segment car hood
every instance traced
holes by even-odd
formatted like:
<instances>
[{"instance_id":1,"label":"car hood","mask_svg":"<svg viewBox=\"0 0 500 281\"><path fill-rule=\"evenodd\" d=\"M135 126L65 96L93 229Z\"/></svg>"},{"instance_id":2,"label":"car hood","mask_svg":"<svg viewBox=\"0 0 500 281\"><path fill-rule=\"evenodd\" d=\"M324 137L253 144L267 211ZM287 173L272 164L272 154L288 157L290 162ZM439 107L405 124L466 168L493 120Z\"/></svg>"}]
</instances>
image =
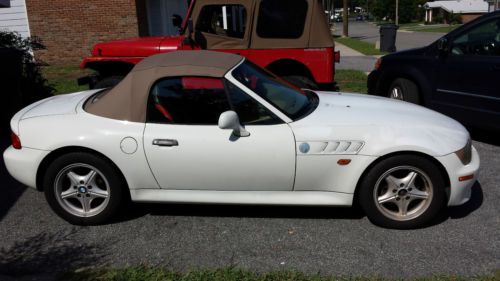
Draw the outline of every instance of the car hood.
<instances>
[{"instance_id":1,"label":"car hood","mask_svg":"<svg viewBox=\"0 0 500 281\"><path fill-rule=\"evenodd\" d=\"M317 109L308 116L290 124L296 137L297 142L304 142L357 141L363 143L363 148L358 152L367 155L382 155L399 150L417 151L436 156L446 155L462 148L466 145L469 139L469 133L460 123L439 113L417 105L397 100L379 97L356 94L318 92L319 102Z\"/></svg>"},{"instance_id":2,"label":"car hood","mask_svg":"<svg viewBox=\"0 0 500 281\"><path fill-rule=\"evenodd\" d=\"M161 52L177 50L182 39L178 36L166 37L156 36L158 37L152 37L132 38L96 44L93 48L92 53L93 57L146 57Z\"/></svg>"}]
</instances>

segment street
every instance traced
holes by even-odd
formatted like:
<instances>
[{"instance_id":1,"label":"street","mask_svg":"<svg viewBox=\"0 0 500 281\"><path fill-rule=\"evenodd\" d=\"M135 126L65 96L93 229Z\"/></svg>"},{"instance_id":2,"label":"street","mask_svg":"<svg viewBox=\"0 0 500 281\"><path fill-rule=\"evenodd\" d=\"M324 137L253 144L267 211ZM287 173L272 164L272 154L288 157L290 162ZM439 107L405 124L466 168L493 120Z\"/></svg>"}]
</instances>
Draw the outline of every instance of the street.
<instances>
[{"instance_id":1,"label":"street","mask_svg":"<svg viewBox=\"0 0 500 281\"><path fill-rule=\"evenodd\" d=\"M86 267L123 266L144 264L165 266L180 270L234 266L259 272L292 269L310 273L330 274L347 276L376 275L391 277L426 276L438 274L458 274L467 276L491 273L500 267L500 204L499 174L500 158L500 145L474 142L481 156L482 168L478 183L473 187L473 199L465 205L444 210L440 219L427 228L407 231L385 229L372 225L363 214L352 208L320 208L288 207L136 204L131 206L115 221L107 225L88 227L73 226L58 218L49 208L42 193L27 188L14 181L7 173L2 162L0 169L2 192L0 200L0 280L13 280L22 277L28 281L31 277L51 279L58 272Z\"/></svg>"},{"instance_id":2,"label":"street","mask_svg":"<svg viewBox=\"0 0 500 281\"><path fill-rule=\"evenodd\" d=\"M398 31L396 38L396 47L398 51L426 46L435 41L444 35L444 33L416 32L412 32ZM335 64L337 69L353 69L368 72L372 70L377 59L373 56L367 56L360 54L354 54L348 51L347 52L343 50L343 46L337 43L336 49L341 51L341 59L339 64ZM373 24L363 21L357 21L351 20L349 23L349 37L375 44L375 42L380 41L379 27ZM334 27L335 29L334 35L340 36L342 33L343 23L335 23Z\"/></svg>"}]
</instances>

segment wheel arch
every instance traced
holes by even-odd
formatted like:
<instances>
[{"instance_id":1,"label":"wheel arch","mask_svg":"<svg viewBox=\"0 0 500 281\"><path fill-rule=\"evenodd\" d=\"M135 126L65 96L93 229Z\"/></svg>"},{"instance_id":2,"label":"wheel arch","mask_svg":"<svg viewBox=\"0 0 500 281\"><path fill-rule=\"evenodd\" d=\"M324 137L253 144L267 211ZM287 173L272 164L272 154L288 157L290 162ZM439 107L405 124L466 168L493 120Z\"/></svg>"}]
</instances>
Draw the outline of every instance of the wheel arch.
<instances>
[{"instance_id":1,"label":"wheel arch","mask_svg":"<svg viewBox=\"0 0 500 281\"><path fill-rule=\"evenodd\" d=\"M108 157L102 153L90 148L79 146L65 146L67 147L62 147L55 150L49 153L41 162L38 168L36 175L36 189L39 191L43 191L43 182L44 176L49 165L56 159L61 156L65 154L79 152L83 152L95 155L100 157L104 159L110 163L116 170L119 174L123 182L128 188L128 183L123 173L119 167Z\"/></svg>"},{"instance_id":2,"label":"wheel arch","mask_svg":"<svg viewBox=\"0 0 500 281\"><path fill-rule=\"evenodd\" d=\"M397 69L393 69L391 68L384 72L381 77L378 86L378 95L386 97L389 90L391 84L397 79L402 78L407 79L415 83L419 91L419 95L422 106L429 103L429 98L432 93L432 89L430 81L419 71L415 68L411 67L404 69L399 68Z\"/></svg>"},{"instance_id":3,"label":"wheel arch","mask_svg":"<svg viewBox=\"0 0 500 281\"><path fill-rule=\"evenodd\" d=\"M265 67L268 70L281 77L285 76L296 75L302 75L306 77L311 79L312 81L316 83L316 81L310 69L306 65L299 61L291 59L281 59L274 61L269 64Z\"/></svg>"},{"instance_id":4,"label":"wheel arch","mask_svg":"<svg viewBox=\"0 0 500 281\"><path fill-rule=\"evenodd\" d=\"M379 157L367 166L357 181L354 193L353 204L358 204L360 186L362 181L366 175L374 166L383 161L392 157L404 155L410 155L419 156L424 158L430 161L437 166L442 177L445 183L445 189L446 199L449 200L451 182L450 181L450 177L445 167L435 158L427 154L421 152L415 151L398 151L396 152L389 153Z\"/></svg>"}]
</instances>

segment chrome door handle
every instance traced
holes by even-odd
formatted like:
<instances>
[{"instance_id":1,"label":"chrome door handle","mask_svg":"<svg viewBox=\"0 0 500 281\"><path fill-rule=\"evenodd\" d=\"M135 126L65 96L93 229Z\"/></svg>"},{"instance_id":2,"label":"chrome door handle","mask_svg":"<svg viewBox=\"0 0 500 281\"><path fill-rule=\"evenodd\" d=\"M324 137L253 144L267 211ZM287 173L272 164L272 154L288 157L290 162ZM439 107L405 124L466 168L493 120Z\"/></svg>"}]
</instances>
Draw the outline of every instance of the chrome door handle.
<instances>
[{"instance_id":1,"label":"chrome door handle","mask_svg":"<svg viewBox=\"0 0 500 281\"><path fill-rule=\"evenodd\" d=\"M154 139L152 143L153 145L160 146L164 146L168 147L177 146L179 145L177 140L171 139Z\"/></svg>"}]
</instances>

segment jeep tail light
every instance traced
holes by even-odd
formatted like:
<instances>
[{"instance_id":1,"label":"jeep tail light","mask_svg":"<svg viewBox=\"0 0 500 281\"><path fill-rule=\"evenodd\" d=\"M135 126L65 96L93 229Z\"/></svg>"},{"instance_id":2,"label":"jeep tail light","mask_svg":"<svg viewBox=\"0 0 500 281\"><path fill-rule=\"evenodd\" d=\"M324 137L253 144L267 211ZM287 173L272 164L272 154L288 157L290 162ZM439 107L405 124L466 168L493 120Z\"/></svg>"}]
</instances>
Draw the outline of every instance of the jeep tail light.
<instances>
[{"instance_id":1,"label":"jeep tail light","mask_svg":"<svg viewBox=\"0 0 500 281\"><path fill-rule=\"evenodd\" d=\"M17 149L21 149L22 147L20 139L14 132L11 132L11 143L13 148Z\"/></svg>"},{"instance_id":2,"label":"jeep tail light","mask_svg":"<svg viewBox=\"0 0 500 281\"><path fill-rule=\"evenodd\" d=\"M378 58L375 64L374 68L375 70L379 70L380 67L382 63L382 58Z\"/></svg>"}]
</instances>

